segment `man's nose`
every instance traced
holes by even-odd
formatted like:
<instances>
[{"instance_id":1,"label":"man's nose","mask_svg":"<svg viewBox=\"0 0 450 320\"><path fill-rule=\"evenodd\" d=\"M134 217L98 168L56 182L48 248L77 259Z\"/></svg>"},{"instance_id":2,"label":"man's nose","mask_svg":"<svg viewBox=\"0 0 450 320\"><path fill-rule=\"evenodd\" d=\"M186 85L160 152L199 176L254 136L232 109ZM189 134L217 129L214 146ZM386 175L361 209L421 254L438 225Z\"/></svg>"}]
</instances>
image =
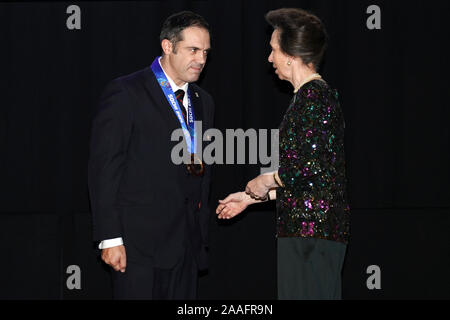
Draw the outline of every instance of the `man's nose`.
<instances>
[{"instance_id":1,"label":"man's nose","mask_svg":"<svg viewBox=\"0 0 450 320\"><path fill-rule=\"evenodd\" d=\"M200 52L196 55L196 61L201 64L205 64L207 57L207 53L202 51Z\"/></svg>"},{"instance_id":2,"label":"man's nose","mask_svg":"<svg viewBox=\"0 0 450 320\"><path fill-rule=\"evenodd\" d=\"M273 52L271 52L268 58L268 60L271 64L272 62L272 56Z\"/></svg>"}]
</instances>

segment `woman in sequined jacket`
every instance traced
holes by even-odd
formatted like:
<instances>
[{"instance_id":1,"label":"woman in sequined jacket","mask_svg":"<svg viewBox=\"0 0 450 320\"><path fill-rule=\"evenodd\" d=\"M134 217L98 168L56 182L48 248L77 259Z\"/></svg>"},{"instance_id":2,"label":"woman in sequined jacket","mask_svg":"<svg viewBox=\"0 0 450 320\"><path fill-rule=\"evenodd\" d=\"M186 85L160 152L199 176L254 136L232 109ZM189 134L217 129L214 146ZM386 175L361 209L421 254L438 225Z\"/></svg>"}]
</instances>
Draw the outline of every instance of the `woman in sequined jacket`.
<instances>
[{"instance_id":1,"label":"woman in sequined jacket","mask_svg":"<svg viewBox=\"0 0 450 320\"><path fill-rule=\"evenodd\" d=\"M308 12L300 9L278 9L268 13L265 18L274 29L270 43L272 51L268 59L280 79L289 81L294 86L294 95L279 127L280 147L280 166L278 170L269 174L260 175L248 183L245 191L231 194L219 203L216 212L219 218L226 219L232 218L244 210L249 204L276 199L277 219L278 299L341 299L341 275L349 234L349 209L346 197L346 188L344 142L344 120L338 98L338 93L327 84L316 71L324 54L327 35L320 19Z\"/></svg>"}]
</instances>

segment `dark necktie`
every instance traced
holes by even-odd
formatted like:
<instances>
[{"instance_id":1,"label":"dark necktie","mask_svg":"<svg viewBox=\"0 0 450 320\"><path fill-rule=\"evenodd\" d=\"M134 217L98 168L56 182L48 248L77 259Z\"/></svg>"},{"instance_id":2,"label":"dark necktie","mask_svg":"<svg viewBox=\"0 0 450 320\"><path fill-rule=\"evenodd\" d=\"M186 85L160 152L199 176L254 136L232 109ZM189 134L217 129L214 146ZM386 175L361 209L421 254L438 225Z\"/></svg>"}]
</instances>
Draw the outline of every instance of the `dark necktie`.
<instances>
[{"instance_id":1,"label":"dark necktie","mask_svg":"<svg viewBox=\"0 0 450 320\"><path fill-rule=\"evenodd\" d=\"M185 122L187 123L186 109L185 108L183 103L183 99L185 94L185 91L181 89L180 89L175 92L176 98L178 102L180 108L182 112Z\"/></svg>"}]
</instances>

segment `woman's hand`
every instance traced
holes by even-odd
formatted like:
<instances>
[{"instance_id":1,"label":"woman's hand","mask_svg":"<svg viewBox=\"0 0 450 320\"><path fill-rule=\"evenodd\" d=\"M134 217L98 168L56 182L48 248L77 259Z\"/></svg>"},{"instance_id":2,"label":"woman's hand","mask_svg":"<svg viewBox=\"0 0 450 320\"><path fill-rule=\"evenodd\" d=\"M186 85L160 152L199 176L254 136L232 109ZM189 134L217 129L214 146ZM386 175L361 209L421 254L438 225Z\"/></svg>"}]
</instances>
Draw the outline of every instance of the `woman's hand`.
<instances>
[{"instance_id":1,"label":"woman's hand","mask_svg":"<svg viewBox=\"0 0 450 320\"><path fill-rule=\"evenodd\" d=\"M273 174L263 174L250 181L247 185L245 191L249 195L254 199L261 200L265 200L270 189L276 187L277 185L274 179Z\"/></svg>"},{"instance_id":2,"label":"woman's hand","mask_svg":"<svg viewBox=\"0 0 450 320\"><path fill-rule=\"evenodd\" d=\"M219 200L219 204L216 209L216 213L219 219L229 219L234 217L239 214L247 208L247 206L255 202L251 197L244 192L238 192L228 195L224 200Z\"/></svg>"}]
</instances>

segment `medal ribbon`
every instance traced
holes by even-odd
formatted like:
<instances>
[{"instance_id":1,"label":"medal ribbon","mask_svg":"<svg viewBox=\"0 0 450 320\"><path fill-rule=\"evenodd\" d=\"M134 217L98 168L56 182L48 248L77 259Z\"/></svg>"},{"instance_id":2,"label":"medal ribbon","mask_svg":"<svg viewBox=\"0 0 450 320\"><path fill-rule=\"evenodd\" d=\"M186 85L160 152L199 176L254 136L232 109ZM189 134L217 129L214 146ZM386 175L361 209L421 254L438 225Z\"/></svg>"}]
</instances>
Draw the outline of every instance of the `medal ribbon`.
<instances>
[{"instance_id":1,"label":"medal ribbon","mask_svg":"<svg viewBox=\"0 0 450 320\"><path fill-rule=\"evenodd\" d=\"M188 109L187 120L188 122L187 127L184 120L181 110L174 93L166 76L160 65L159 60L160 57L158 57L152 62L151 68L167 100L172 108L178 119L182 128L188 148L188 150L191 154L195 154L196 148L195 122L195 118L190 97L189 88L187 91Z\"/></svg>"}]
</instances>

